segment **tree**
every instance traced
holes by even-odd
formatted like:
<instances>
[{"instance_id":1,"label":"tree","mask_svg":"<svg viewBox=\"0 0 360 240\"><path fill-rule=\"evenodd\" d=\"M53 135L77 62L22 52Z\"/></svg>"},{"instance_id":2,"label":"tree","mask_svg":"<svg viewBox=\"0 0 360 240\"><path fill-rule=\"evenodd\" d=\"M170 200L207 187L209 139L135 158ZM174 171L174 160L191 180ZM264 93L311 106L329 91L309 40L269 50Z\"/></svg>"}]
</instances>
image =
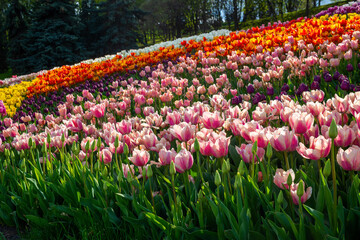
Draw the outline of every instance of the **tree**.
<instances>
[{"instance_id":1,"label":"tree","mask_svg":"<svg viewBox=\"0 0 360 240\"><path fill-rule=\"evenodd\" d=\"M100 55L113 54L122 50L126 49L130 49L137 48L137 42L141 41L140 36L137 31L138 29L139 21L142 17L144 13L133 4L136 2L129 0L108 0L99 4L99 16L101 20L100 29L99 31L100 35L100 39L97 45L99 47Z\"/></svg>"},{"instance_id":2,"label":"tree","mask_svg":"<svg viewBox=\"0 0 360 240\"><path fill-rule=\"evenodd\" d=\"M224 9L224 7L226 12L225 3L226 5L226 0L214 0L212 1L211 12L214 18L213 24L212 24L215 29L217 29L221 28L223 20L221 14Z\"/></svg>"},{"instance_id":3,"label":"tree","mask_svg":"<svg viewBox=\"0 0 360 240\"><path fill-rule=\"evenodd\" d=\"M78 36L79 31L78 26L79 21L75 11L76 6L72 0L46 0L35 2L32 15L33 19L31 24L24 37L20 42L21 46L26 46L26 57L21 59L23 67L23 73L30 72L35 72L40 70L47 69L68 64L73 64L83 59L82 53L83 49Z\"/></svg>"},{"instance_id":4,"label":"tree","mask_svg":"<svg viewBox=\"0 0 360 240\"><path fill-rule=\"evenodd\" d=\"M23 60L26 56L26 47L21 42L28 28L28 23L29 16L27 8L18 0L14 0L8 7L5 13L5 20L2 33L2 37L7 36L7 41L8 43L6 51L8 48L7 55L7 62L14 73L18 74L25 73L22 64Z\"/></svg>"},{"instance_id":5,"label":"tree","mask_svg":"<svg viewBox=\"0 0 360 240\"><path fill-rule=\"evenodd\" d=\"M100 12L98 4L93 0L82 0L80 6L80 15L79 13L80 20L80 26L79 24L80 32L80 40L84 48L83 55L87 58L95 58L100 56L98 43L99 44L102 29L100 24L103 19L100 16Z\"/></svg>"}]
</instances>

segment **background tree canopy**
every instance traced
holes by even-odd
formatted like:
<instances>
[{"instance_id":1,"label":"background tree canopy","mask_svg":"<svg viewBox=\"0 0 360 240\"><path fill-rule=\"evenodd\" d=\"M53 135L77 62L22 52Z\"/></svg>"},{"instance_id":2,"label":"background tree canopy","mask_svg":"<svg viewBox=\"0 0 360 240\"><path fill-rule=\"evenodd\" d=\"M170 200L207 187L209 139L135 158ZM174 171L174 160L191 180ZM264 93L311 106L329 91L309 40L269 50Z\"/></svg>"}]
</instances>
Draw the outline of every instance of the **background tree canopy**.
<instances>
[{"instance_id":1,"label":"background tree canopy","mask_svg":"<svg viewBox=\"0 0 360 240\"><path fill-rule=\"evenodd\" d=\"M262 19L269 21L284 20L284 14L300 10L305 11L308 16L312 7L320 6L324 2L328 3L335 0L11 0L0 0L0 73L5 72L10 68L13 74L25 74L68 64L73 64L85 59L94 58L118 52L125 49L133 49L161 41L165 41L222 28L228 28L234 30L246 27L248 23L257 19Z\"/></svg>"}]
</instances>

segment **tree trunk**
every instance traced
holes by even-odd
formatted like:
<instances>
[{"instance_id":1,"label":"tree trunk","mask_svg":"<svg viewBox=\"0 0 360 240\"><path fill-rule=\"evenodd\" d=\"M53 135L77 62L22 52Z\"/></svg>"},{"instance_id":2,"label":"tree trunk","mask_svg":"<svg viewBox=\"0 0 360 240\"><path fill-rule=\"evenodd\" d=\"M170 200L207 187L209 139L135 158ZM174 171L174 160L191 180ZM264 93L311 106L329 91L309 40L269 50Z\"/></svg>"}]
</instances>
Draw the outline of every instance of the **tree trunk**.
<instances>
[{"instance_id":1,"label":"tree trunk","mask_svg":"<svg viewBox=\"0 0 360 240\"><path fill-rule=\"evenodd\" d=\"M310 11L310 0L306 0L306 16L309 17Z\"/></svg>"},{"instance_id":2,"label":"tree trunk","mask_svg":"<svg viewBox=\"0 0 360 240\"><path fill-rule=\"evenodd\" d=\"M234 0L232 1L234 10L233 15L234 27L235 29L233 30L238 30L239 28L239 24L238 9L238 0Z\"/></svg>"}]
</instances>

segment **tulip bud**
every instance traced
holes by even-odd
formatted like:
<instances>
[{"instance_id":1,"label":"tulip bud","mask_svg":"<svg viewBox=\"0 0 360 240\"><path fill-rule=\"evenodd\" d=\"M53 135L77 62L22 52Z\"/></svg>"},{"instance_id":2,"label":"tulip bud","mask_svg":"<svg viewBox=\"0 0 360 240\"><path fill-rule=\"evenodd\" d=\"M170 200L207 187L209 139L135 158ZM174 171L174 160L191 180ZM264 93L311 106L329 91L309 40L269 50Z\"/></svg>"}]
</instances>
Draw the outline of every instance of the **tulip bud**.
<instances>
[{"instance_id":1,"label":"tulip bud","mask_svg":"<svg viewBox=\"0 0 360 240\"><path fill-rule=\"evenodd\" d=\"M50 134L48 132L47 137L47 143L50 144L51 140Z\"/></svg>"},{"instance_id":2,"label":"tulip bud","mask_svg":"<svg viewBox=\"0 0 360 240\"><path fill-rule=\"evenodd\" d=\"M42 147L42 151L44 154L44 156L47 152L46 144L43 144Z\"/></svg>"},{"instance_id":3,"label":"tulip bud","mask_svg":"<svg viewBox=\"0 0 360 240\"><path fill-rule=\"evenodd\" d=\"M96 143L95 139L92 143L91 148L92 153L95 149L96 145Z\"/></svg>"},{"instance_id":4,"label":"tulip bud","mask_svg":"<svg viewBox=\"0 0 360 240\"><path fill-rule=\"evenodd\" d=\"M246 171L246 167L244 161L241 161L239 166L238 171L239 172L242 177Z\"/></svg>"},{"instance_id":5,"label":"tulip bud","mask_svg":"<svg viewBox=\"0 0 360 240\"><path fill-rule=\"evenodd\" d=\"M280 204L283 202L284 196L283 198L283 193L281 190L277 198L277 203Z\"/></svg>"},{"instance_id":6,"label":"tulip bud","mask_svg":"<svg viewBox=\"0 0 360 240\"><path fill-rule=\"evenodd\" d=\"M235 178L234 187L235 188L237 189L241 187L241 176L239 172L238 172Z\"/></svg>"},{"instance_id":7,"label":"tulip bud","mask_svg":"<svg viewBox=\"0 0 360 240\"><path fill-rule=\"evenodd\" d=\"M61 141L64 146L65 140L65 138L64 134L62 134Z\"/></svg>"},{"instance_id":8,"label":"tulip bud","mask_svg":"<svg viewBox=\"0 0 360 240\"><path fill-rule=\"evenodd\" d=\"M170 168L169 172L170 170L170 175L175 175L176 171L175 164L172 160L171 162L170 164Z\"/></svg>"},{"instance_id":9,"label":"tulip bud","mask_svg":"<svg viewBox=\"0 0 360 240\"><path fill-rule=\"evenodd\" d=\"M222 166L222 173L227 174L228 173L226 161L223 161Z\"/></svg>"},{"instance_id":10,"label":"tulip bud","mask_svg":"<svg viewBox=\"0 0 360 240\"><path fill-rule=\"evenodd\" d=\"M33 143L32 138L29 138L28 140L28 144L31 150Z\"/></svg>"},{"instance_id":11,"label":"tulip bud","mask_svg":"<svg viewBox=\"0 0 360 240\"><path fill-rule=\"evenodd\" d=\"M147 171L147 177L150 178L153 176L153 172L151 166L148 166Z\"/></svg>"},{"instance_id":12,"label":"tulip bud","mask_svg":"<svg viewBox=\"0 0 360 240\"><path fill-rule=\"evenodd\" d=\"M258 147L258 144L256 140L252 147L252 152L254 156L256 156Z\"/></svg>"},{"instance_id":13,"label":"tulip bud","mask_svg":"<svg viewBox=\"0 0 360 240\"><path fill-rule=\"evenodd\" d=\"M323 174L325 177L326 179L331 173L331 163L329 158L325 163L324 169L323 170Z\"/></svg>"},{"instance_id":14,"label":"tulip bud","mask_svg":"<svg viewBox=\"0 0 360 240\"><path fill-rule=\"evenodd\" d=\"M25 158L25 155L24 150L21 150L20 152L20 156L21 158Z\"/></svg>"},{"instance_id":15,"label":"tulip bud","mask_svg":"<svg viewBox=\"0 0 360 240\"><path fill-rule=\"evenodd\" d=\"M300 198L303 196L304 192L304 184L302 180L301 179L298 185L297 192L297 196ZM298 201L300 202L302 200Z\"/></svg>"},{"instance_id":16,"label":"tulip bud","mask_svg":"<svg viewBox=\"0 0 360 240\"><path fill-rule=\"evenodd\" d=\"M4 151L6 158L9 158L10 156L10 152L6 147Z\"/></svg>"},{"instance_id":17,"label":"tulip bud","mask_svg":"<svg viewBox=\"0 0 360 240\"><path fill-rule=\"evenodd\" d=\"M290 185L294 182L293 181L291 174L289 174L287 180L287 185L290 186L292 186Z\"/></svg>"},{"instance_id":18,"label":"tulip bud","mask_svg":"<svg viewBox=\"0 0 360 240\"><path fill-rule=\"evenodd\" d=\"M335 139L337 137L338 133L337 125L333 117L331 124L330 125L329 132L329 136L331 139Z\"/></svg>"},{"instance_id":19,"label":"tulip bud","mask_svg":"<svg viewBox=\"0 0 360 240\"><path fill-rule=\"evenodd\" d=\"M76 144L74 141L72 144L72 148L71 148L73 153L77 152L76 151Z\"/></svg>"},{"instance_id":20,"label":"tulip bud","mask_svg":"<svg viewBox=\"0 0 360 240\"><path fill-rule=\"evenodd\" d=\"M99 136L97 143L97 147L98 151L100 151L101 145L101 139Z\"/></svg>"},{"instance_id":21,"label":"tulip bud","mask_svg":"<svg viewBox=\"0 0 360 240\"><path fill-rule=\"evenodd\" d=\"M10 155L11 159L15 159L15 153L12 151L10 151Z\"/></svg>"},{"instance_id":22,"label":"tulip bud","mask_svg":"<svg viewBox=\"0 0 360 240\"><path fill-rule=\"evenodd\" d=\"M114 145L116 149L119 145L119 138L120 137L116 136L114 144Z\"/></svg>"},{"instance_id":23,"label":"tulip bud","mask_svg":"<svg viewBox=\"0 0 360 240\"><path fill-rule=\"evenodd\" d=\"M215 185L218 187L221 183L221 177L218 171L219 170L216 170L215 177Z\"/></svg>"},{"instance_id":24,"label":"tulip bud","mask_svg":"<svg viewBox=\"0 0 360 240\"><path fill-rule=\"evenodd\" d=\"M194 145L194 150L197 152L201 151L200 150L200 146L199 142L197 138L195 138Z\"/></svg>"},{"instance_id":25,"label":"tulip bud","mask_svg":"<svg viewBox=\"0 0 360 240\"><path fill-rule=\"evenodd\" d=\"M129 154L129 149L127 144L125 142L123 152L126 156L127 155Z\"/></svg>"},{"instance_id":26,"label":"tulip bud","mask_svg":"<svg viewBox=\"0 0 360 240\"><path fill-rule=\"evenodd\" d=\"M27 169L26 168L26 161L24 158L22 161L21 159L20 168L23 170Z\"/></svg>"},{"instance_id":27,"label":"tulip bud","mask_svg":"<svg viewBox=\"0 0 360 240\"><path fill-rule=\"evenodd\" d=\"M229 173L231 169L230 162L229 160L230 159L226 160L226 169L227 173Z\"/></svg>"},{"instance_id":28,"label":"tulip bud","mask_svg":"<svg viewBox=\"0 0 360 240\"><path fill-rule=\"evenodd\" d=\"M266 155L267 159L270 159L271 158L273 154L272 147L269 141L266 151Z\"/></svg>"}]
</instances>

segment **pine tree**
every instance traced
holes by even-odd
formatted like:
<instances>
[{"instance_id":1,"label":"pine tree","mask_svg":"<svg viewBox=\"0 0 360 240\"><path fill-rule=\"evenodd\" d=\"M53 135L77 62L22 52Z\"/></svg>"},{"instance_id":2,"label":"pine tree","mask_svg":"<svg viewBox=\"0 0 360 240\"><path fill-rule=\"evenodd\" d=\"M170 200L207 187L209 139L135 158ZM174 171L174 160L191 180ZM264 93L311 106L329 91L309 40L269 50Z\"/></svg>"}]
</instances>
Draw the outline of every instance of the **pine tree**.
<instances>
[{"instance_id":1,"label":"pine tree","mask_svg":"<svg viewBox=\"0 0 360 240\"><path fill-rule=\"evenodd\" d=\"M7 58L7 44L6 33L3 27L3 21L0 20L0 72L4 72L8 70L8 65L6 60Z\"/></svg>"},{"instance_id":2,"label":"pine tree","mask_svg":"<svg viewBox=\"0 0 360 240\"><path fill-rule=\"evenodd\" d=\"M26 56L26 47L21 42L28 28L27 22L29 17L27 8L18 0L13 0L5 13L5 21L1 35L3 39L7 35L8 46L7 61L13 73L18 74L24 73L23 64L22 66L23 60Z\"/></svg>"},{"instance_id":3,"label":"pine tree","mask_svg":"<svg viewBox=\"0 0 360 240\"><path fill-rule=\"evenodd\" d=\"M125 49L132 49L137 48L136 42L140 39L140 35L137 33L138 25L138 20L143 16L143 12L134 6L135 1L131 0L108 0L99 4L100 11L99 15L102 24L99 27L100 39L97 45L99 49L99 54L104 55L109 54L113 54Z\"/></svg>"},{"instance_id":4,"label":"pine tree","mask_svg":"<svg viewBox=\"0 0 360 240\"><path fill-rule=\"evenodd\" d=\"M83 49L78 36L79 29L78 28L79 20L75 13L76 6L73 0L46 0L42 1L37 1L35 4L33 14L33 20L24 38L21 42L27 49L27 56L23 58L24 72L35 72L40 70L53 68L53 67L76 63L83 59L82 52Z\"/></svg>"}]
</instances>

